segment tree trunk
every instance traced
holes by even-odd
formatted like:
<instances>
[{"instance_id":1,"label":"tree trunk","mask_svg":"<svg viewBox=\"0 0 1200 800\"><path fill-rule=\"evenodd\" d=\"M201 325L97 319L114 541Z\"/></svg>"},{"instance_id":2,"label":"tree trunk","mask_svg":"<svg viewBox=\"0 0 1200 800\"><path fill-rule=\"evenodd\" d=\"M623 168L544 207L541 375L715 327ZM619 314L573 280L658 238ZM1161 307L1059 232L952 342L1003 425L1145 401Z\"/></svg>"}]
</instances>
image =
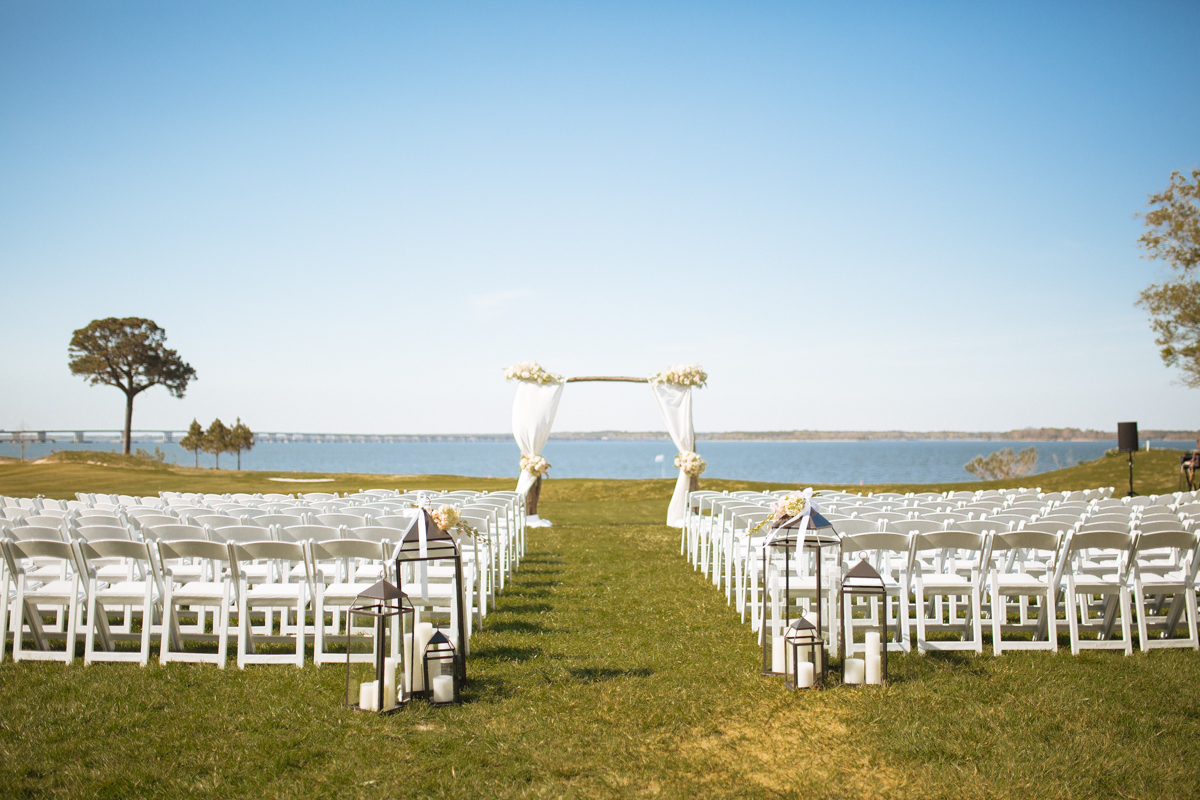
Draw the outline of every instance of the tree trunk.
<instances>
[{"instance_id":1,"label":"tree trunk","mask_svg":"<svg viewBox=\"0 0 1200 800\"><path fill-rule=\"evenodd\" d=\"M127 399L125 413L125 418L123 436L123 454L130 455L131 451L131 428L133 408L134 396L133 392L126 392Z\"/></svg>"},{"instance_id":2,"label":"tree trunk","mask_svg":"<svg viewBox=\"0 0 1200 800\"><path fill-rule=\"evenodd\" d=\"M240 462L240 458L241 450L239 449L236 451L237 455L237 471L241 471Z\"/></svg>"},{"instance_id":3,"label":"tree trunk","mask_svg":"<svg viewBox=\"0 0 1200 800\"><path fill-rule=\"evenodd\" d=\"M219 470L219 462L220 450L215 453L216 464L215 462L215 469Z\"/></svg>"},{"instance_id":4,"label":"tree trunk","mask_svg":"<svg viewBox=\"0 0 1200 800\"><path fill-rule=\"evenodd\" d=\"M698 476L689 476L689 492L699 491L699 480Z\"/></svg>"},{"instance_id":5,"label":"tree trunk","mask_svg":"<svg viewBox=\"0 0 1200 800\"><path fill-rule=\"evenodd\" d=\"M199 450L198 448L194 450L195 460L195 466L198 470L198 454Z\"/></svg>"},{"instance_id":6,"label":"tree trunk","mask_svg":"<svg viewBox=\"0 0 1200 800\"><path fill-rule=\"evenodd\" d=\"M526 513L529 515L538 515L538 502L542 480L543 479L539 476L536 481L527 492L526 499Z\"/></svg>"}]
</instances>

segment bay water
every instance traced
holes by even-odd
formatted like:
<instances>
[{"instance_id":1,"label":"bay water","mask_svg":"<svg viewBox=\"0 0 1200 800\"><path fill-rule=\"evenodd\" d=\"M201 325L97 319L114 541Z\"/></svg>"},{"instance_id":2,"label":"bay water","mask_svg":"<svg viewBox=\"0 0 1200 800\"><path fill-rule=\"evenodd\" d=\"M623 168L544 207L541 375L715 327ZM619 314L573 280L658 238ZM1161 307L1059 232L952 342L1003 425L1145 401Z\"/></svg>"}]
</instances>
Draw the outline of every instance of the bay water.
<instances>
[{"instance_id":1,"label":"bay water","mask_svg":"<svg viewBox=\"0 0 1200 800\"><path fill-rule=\"evenodd\" d=\"M697 442L697 450L708 463L704 477L800 484L820 483L847 484L960 482L974 480L963 468L970 459L1008 447L1018 451L1032 445L1038 450L1038 473L1101 457L1116 441L1061 442L963 441L959 440L855 441L736 441L714 440ZM411 475L434 474L517 478L519 450L513 441L415 441L403 442L260 443L242 455L242 469L289 472L370 473ZM675 449L670 441L610 440L551 440L542 453L552 465L550 477L641 479L673 476ZM56 450L120 450L119 442L28 444L25 457L33 460ZM166 452L166 462L189 466L194 463L193 454L172 443L145 442L134 445L152 451L156 446ZM1152 441L1151 448L1192 449L1193 443L1184 441ZM21 450L14 444L2 443L0 455L18 458ZM221 468L234 468L236 457L228 454L221 457ZM201 454L200 466L213 467L214 457Z\"/></svg>"}]
</instances>

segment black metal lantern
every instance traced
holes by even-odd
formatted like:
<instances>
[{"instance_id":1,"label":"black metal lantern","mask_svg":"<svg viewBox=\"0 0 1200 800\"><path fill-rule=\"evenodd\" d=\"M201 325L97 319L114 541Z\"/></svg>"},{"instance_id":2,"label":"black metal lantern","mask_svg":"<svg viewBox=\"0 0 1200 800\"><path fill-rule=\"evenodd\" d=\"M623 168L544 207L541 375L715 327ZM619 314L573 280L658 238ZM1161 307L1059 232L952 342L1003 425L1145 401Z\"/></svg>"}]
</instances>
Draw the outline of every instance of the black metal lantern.
<instances>
[{"instance_id":1,"label":"black metal lantern","mask_svg":"<svg viewBox=\"0 0 1200 800\"><path fill-rule=\"evenodd\" d=\"M452 534L440 528L426 508L420 508L415 519L401 536L394 555L396 575L399 583L403 587L405 567L413 571L412 582L417 585L421 580L416 573L428 562L444 560L452 561L454 566L454 577L450 595L450 627L455 651L461 655L455 662L458 683L466 683L465 657L468 651L466 629L467 617L472 611L465 603L461 552ZM412 641L413 662L419 661L421 648L417 640L415 626ZM423 691L429 692L431 688L426 684ZM418 597L418 592L413 590L413 597ZM410 687L413 676L410 671Z\"/></svg>"},{"instance_id":2,"label":"black metal lantern","mask_svg":"<svg viewBox=\"0 0 1200 800\"><path fill-rule=\"evenodd\" d=\"M819 688L821 684L817 682L819 673L818 666L824 650L824 642L818 627L805 617L801 616L789 624L784 635L785 644L790 654L790 664L787 671L786 685L790 689Z\"/></svg>"},{"instance_id":3,"label":"black metal lantern","mask_svg":"<svg viewBox=\"0 0 1200 800\"><path fill-rule=\"evenodd\" d=\"M432 705L445 705L461 702L461 698L458 663L459 659L458 653L452 642L441 630L436 630L422 653L422 661L424 673L424 683L429 701Z\"/></svg>"},{"instance_id":4,"label":"black metal lantern","mask_svg":"<svg viewBox=\"0 0 1200 800\"><path fill-rule=\"evenodd\" d=\"M861 560L846 573L841 583L840 600L843 622L838 634L843 635L841 671L843 684L856 685L881 685L887 683L888 627L889 619L886 584L877 571L866 560ZM868 600L866 616L855 617L855 609L860 599ZM855 629L866 629L862 644L855 642ZM853 655L861 649L864 656L860 659Z\"/></svg>"},{"instance_id":5,"label":"black metal lantern","mask_svg":"<svg viewBox=\"0 0 1200 800\"><path fill-rule=\"evenodd\" d=\"M763 575L764 583L760 596L760 643L762 650L762 675L784 675L788 673L787 668L777 670L775 647L779 647L786 665L786 635L791 627L791 553L799 544L804 552L813 554L815 563L814 573L815 596L811 622L822 645L814 658L815 682L823 685L827 670L828 658L824 625L822 564L824 548L838 547L840 561L840 540L831 523L816 511L809 513L808 528L801 533L798 529L804 517L795 517L772 529L763 545ZM781 553L783 564L783 588L781 602L771 604L775 613L768 621L767 602L770 586L768 580L771 568ZM830 611L836 616L836 608Z\"/></svg>"},{"instance_id":6,"label":"black metal lantern","mask_svg":"<svg viewBox=\"0 0 1200 800\"><path fill-rule=\"evenodd\" d=\"M414 616L414 609L406 594L386 580L381 580L357 596L347 614L346 625L346 705L353 709L378 713L391 713L405 705L410 698L410 694L399 679L405 669L401 659L390 657L388 630L392 618L399 617L399 640L403 641L406 629L405 616ZM352 658L352 620L355 615L374 617L373 658L369 661L359 661ZM359 677L374 677L366 681L352 680L352 664L369 665L373 667L368 673L358 668Z\"/></svg>"}]
</instances>

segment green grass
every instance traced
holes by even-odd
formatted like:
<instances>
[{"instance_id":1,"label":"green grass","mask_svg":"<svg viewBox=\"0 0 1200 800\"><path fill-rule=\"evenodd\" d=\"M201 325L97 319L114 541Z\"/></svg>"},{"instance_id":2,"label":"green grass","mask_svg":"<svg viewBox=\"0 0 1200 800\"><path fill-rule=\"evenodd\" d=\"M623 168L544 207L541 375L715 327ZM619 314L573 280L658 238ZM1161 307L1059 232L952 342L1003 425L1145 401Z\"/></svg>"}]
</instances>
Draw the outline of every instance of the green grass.
<instances>
[{"instance_id":1,"label":"green grass","mask_svg":"<svg viewBox=\"0 0 1200 800\"><path fill-rule=\"evenodd\" d=\"M1200 780L1200 654L1161 650L1148 655L1011 653L998 658L950 654L892 657L889 688L792 693L761 675L755 638L714 588L678 555L678 532L661 525L671 481L548 481L542 511L556 527L531 530L529 557L473 641L465 705L435 709L419 705L382 719L342 709L343 671L334 666L216 668L206 665L0 664L0 795L8 797L380 797L1029 797L1193 797ZM219 491L262 490L262 475L173 470L166 477L125 468L61 464L0 468L0 493L69 496L71 488L142 493L165 477L176 487ZM510 481L350 477L333 484L340 490L362 486L509 486Z\"/></svg>"}]
</instances>

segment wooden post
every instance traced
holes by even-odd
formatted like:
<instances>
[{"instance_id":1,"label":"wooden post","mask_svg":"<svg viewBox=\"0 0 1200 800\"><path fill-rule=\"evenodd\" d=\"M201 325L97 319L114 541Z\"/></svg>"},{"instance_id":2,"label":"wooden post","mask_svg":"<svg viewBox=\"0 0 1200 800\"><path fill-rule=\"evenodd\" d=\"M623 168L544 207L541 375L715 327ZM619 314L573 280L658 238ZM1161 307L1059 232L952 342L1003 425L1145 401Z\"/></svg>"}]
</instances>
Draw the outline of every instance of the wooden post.
<instances>
[{"instance_id":1,"label":"wooden post","mask_svg":"<svg viewBox=\"0 0 1200 800\"><path fill-rule=\"evenodd\" d=\"M526 499L526 513L529 515L538 515L538 502L542 480L540 475L531 487L527 492Z\"/></svg>"}]
</instances>

